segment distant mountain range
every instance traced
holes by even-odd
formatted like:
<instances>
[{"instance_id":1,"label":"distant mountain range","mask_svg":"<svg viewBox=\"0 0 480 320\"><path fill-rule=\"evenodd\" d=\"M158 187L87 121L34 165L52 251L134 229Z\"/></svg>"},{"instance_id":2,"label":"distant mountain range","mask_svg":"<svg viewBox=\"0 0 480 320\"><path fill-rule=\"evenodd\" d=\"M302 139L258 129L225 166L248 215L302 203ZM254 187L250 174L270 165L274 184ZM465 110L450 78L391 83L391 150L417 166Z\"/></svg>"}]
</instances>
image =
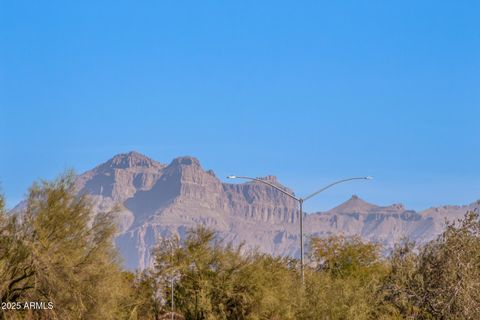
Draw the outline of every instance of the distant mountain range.
<instances>
[{"instance_id":1,"label":"distant mountain range","mask_svg":"<svg viewBox=\"0 0 480 320\"><path fill-rule=\"evenodd\" d=\"M120 231L116 243L124 259L125 265L128 269L144 268L150 264L150 251L160 237L169 237L174 234L183 237L189 228L201 224L217 231L224 240L236 244L244 242L246 247L277 255L299 257L299 214L297 203L277 190L257 182L231 184L220 181L211 170L205 171L195 157L178 157L168 165L160 163L136 152L121 154L78 176L76 183L80 194L87 194L92 198L95 210L104 211L119 205L121 209L117 215ZM408 210L399 204L383 207L368 203L356 196L352 196L349 200L329 211L305 215L305 236L327 236L337 234L358 235L366 240L378 242L388 249L405 237L420 243L424 243L439 234L444 228L445 219L452 220L462 217L466 211L477 208L477 204L458 206L444 206L419 212ZM288 191L274 176L263 177Z\"/></svg>"}]
</instances>

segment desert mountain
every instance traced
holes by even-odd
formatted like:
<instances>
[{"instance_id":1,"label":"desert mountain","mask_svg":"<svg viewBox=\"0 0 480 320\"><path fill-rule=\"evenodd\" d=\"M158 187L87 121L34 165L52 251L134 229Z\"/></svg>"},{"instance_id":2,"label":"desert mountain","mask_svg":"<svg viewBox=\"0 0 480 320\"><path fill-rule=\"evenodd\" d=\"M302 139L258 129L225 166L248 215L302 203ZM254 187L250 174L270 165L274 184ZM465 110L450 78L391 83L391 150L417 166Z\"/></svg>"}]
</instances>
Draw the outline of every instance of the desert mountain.
<instances>
[{"instance_id":1,"label":"desert mountain","mask_svg":"<svg viewBox=\"0 0 480 320\"><path fill-rule=\"evenodd\" d=\"M78 176L76 183L80 194L86 194L92 197L96 211L110 210L116 206L120 208L117 218L120 231L116 241L128 269L144 268L150 264L150 251L160 237L175 235L184 236L188 229L198 224L202 224L217 231L227 241L237 244L245 242L246 248L254 248L276 255L299 256L298 220L299 213L296 202L277 190L257 182L231 184L220 181L211 170L205 171L195 157L181 157L174 159L168 166L135 152L118 155L93 169ZM431 239L441 232L446 218L450 220L460 218L468 209L473 209L475 205L433 208L420 212L408 210L399 204L383 207L369 203L354 195L349 200L330 211L305 215L305 235L329 236L333 234L358 235L367 240L383 243L388 249L404 237L423 243ZM263 177L287 190L274 176Z\"/></svg>"}]
</instances>

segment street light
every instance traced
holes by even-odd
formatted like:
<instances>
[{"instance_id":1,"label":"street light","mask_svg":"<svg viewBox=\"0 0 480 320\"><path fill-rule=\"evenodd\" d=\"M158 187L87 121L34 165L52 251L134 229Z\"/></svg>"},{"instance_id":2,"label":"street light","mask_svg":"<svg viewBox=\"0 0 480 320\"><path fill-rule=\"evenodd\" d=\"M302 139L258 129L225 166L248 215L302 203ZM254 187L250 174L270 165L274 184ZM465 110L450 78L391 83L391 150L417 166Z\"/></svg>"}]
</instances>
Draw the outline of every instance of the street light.
<instances>
[{"instance_id":1,"label":"street light","mask_svg":"<svg viewBox=\"0 0 480 320\"><path fill-rule=\"evenodd\" d=\"M304 252L303 229L303 202L313 197L331 187L338 184L349 181L354 180L370 180L374 179L370 176L360 177L355 177L339 180L334 182L311 194L303 198L294 196L294 195L263 179L244 176L239 176L231 175L226 177L229 179L244 179L248 180L257 181L268 185L274 188L284 194L295 200L299 203L300 217L300 244L301 266L301 276L302 284L304 284Z\"/></svg>"}]
</instances>

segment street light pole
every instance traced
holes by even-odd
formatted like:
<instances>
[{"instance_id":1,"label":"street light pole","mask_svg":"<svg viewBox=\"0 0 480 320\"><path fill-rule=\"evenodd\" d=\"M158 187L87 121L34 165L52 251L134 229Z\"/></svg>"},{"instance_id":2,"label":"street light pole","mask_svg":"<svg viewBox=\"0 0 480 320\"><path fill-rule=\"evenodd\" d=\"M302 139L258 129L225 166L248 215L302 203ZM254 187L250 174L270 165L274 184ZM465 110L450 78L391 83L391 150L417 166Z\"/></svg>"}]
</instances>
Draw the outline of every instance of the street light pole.
<instances>
[{"instance_id":1,"label":"street light pole","mask_svg":"<svg viewBox=\"0 0 480 320\"><path fill-rule=\"evenodd\" d=\"M174 275L172 271L171 278L171 320L174 320ZM174 249L173 243L169 243L171 244L171 253L172 263L173 265Z\"/></svg>"},{"instance_id":2,"label":"street light pole","mask_svg":"<svg viewBox=\"0 0 480 320\"><path fill-rule=\"evenodd\" d=\"M304 251L303 222L303 203L304 199L300 198L299 197L298 203L299 201L299 211L300 217L299 215L300 221L300 241L301 269L301 277L302 285L304 285Z\"/></svg>"},{"instance_id":3,"label":"street light pole","mask_svg":"<svg viewBox=\"0 0 480 320\"><path fill-rule=\"evenodd\" d=\"M172 275L171 284L171 320L174 320L174 280Z\"/></svg>"},{"instance_id":4,"label":"street light pole","mask_svg":"<svg viewBox=\"0 0 480 320\"><path fill-rule=\"evenodd\" d=\"M356 177L339 180L334 182L311 194L303 198L297 197L293 194L288 192L277 186L263 179L244 176L239 176L231 175L226 177L229 179L244 179L248 180L257 181L265 184L270 186L293 199L299 203L299 210L300 232L300 256L301 272L301 276L302 286L304 283L304 248L303 225L303 202L315 196L329 188L337 184L353 180L369 180L374 179L370 176L360 177Z\"/></svg>"}]
</instances>

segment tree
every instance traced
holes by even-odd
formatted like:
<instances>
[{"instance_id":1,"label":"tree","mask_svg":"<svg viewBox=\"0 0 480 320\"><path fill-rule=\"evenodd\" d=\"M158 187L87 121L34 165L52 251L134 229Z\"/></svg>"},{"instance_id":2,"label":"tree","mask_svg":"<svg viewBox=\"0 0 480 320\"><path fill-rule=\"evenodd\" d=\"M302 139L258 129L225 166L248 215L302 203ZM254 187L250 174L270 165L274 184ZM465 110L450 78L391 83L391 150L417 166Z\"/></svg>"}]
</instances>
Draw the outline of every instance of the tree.
<instances>
[{"instance_id":1,"label":"tree","mask_svg":"<svg viewBox=\"0 0 480 320\"><path fill-rule=\"evenodd\" d=\"M4 196L0 196L0 302L9 302L16 301L30 290L32 290L34 285L32 278L34 274L34 269L32 266L32 250L26 243L24 238L25 226L20 223L17 216L7 216L5 208ZM3 310L0 310L0 320L5 317Z\"/></svg>"},{"instance_id":2,"label":"tree","mask_svg":"<svg viewBox=\"0 0 480 320\"><path fill-rule=\"evenodd\" d=\"M23 311L22 315L28 318L43 319L117 319L129 313L121 304L122 298L129 289L128 284L120 269L116 252L113 246L114 227L111 213L102 213L95 215L87 198L83 196L76 196L74 185L74 177L72 173L68 173L51 182L44 181L35 184L30 188L25 209L21 212L3 219L1 234L3 244L0 253L0 275L3 279L0 294L2 302L23 302L28 301L52 303L54 308L40 311ZM21 314L17 311L9 313L12 316Z\"/></svg>"},{"instance_id":3,"label":"tree","mask_svg":"<svg viewBox=\"0 0 480 320\"><path fill-rule=\"evenodd\" d=\"M129 301L133 302L133 308L130 320L142 319L147 320L159 320L162 314L166 314L164 306L162 304L161 293L159 284L155 277L152 276L151 270L146 270L128 275L129 279L132 284L133 288Z\"/></svg>"},{"instance_id":4,"label":"tree","mask_svg":"<svg viewBox=\"0 0 480 320\"><path fill-rule=\"evenodd\" d=\"M410 319L480 319L480 225L478 212L468 212L463 219L455 223L449 223L444 231L438 238L419 249L419 253L415 254L411 245L397 248L391 259L392 269L381 291L383 298L382 308L393 314L397 314Z\"/></svg>"},{"instance_id":5,"label":"tree","mask_svg":"<svg viewBox=\"0 0 480 320\"><path fill-rule=\"evenodd\" d=\"M368 271L373 268L377 267L381 265L380 256L380 246L377 244L364 242L357 236L351 237L347 237L341 235L325 238L311 238L311 251L310 258L318 271L324 271L330 273L336 277L343 277L348 276L363 275L362 271Z\"/></svg>"},{"instance_id":6,"label":"tree","mask_svg":"<svg viewBox=\"0 0 480 320\"><path fill-rule=\"evenodd\" d=\"M379 245L363 242L357 237L332 236L327 238L312 238L311 243L311 268L307 269L305 291L302 305L298 312L298 319L369 319L376 302L374 294L380 286L388 270L386 263L381 259Z\"/></svg>"},{"instance_id":7,"label":"tree","mask_svg":"<svg viewBox=\"0 0 480 320\"><path fill-rule=\"evenodd\" d=\"M171 300L171 281L174 280L174 296L176 308L186 319L295 319L291 296L296 296L292 290L294 281L298 281L296 273L291 270L287 260L257 253L242 253L242 246L235 247L218 240L214 232L201 227L189 231L185 240L181 241L177 238L162 240L154 252L155 266L152 275L160 285L162 294L163 308L164 312L169 311Z\"/></svg>"}]
</instances>

